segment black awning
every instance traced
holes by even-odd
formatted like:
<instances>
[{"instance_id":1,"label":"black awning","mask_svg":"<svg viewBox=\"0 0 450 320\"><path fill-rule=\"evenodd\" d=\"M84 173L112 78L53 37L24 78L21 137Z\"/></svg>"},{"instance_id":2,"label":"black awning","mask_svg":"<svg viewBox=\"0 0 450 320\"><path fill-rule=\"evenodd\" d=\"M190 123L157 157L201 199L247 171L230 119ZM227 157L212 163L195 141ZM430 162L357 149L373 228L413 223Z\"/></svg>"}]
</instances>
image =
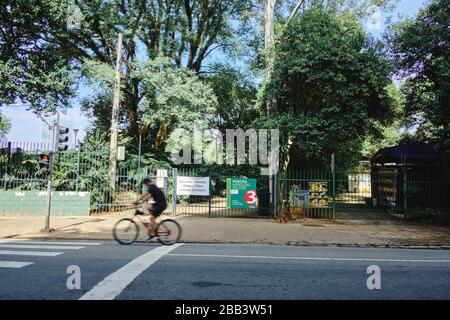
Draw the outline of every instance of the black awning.
<instances>
[{"instance_id":1,"label":"black awning","mask_svg":"<svg viewBox=\"0 0 450 320\"><path fill-rule=\"evenodd\" d=\"M372 158L371 161L372 164L380 164L393 163L400 164L404 162L410 164L440 164L443 159L443 155L436 151L435 145L426 143L412 143L408 144L403 144L398 146L380 149ZM450 158L447 154L447 160L450 160Z\"/></svg>"}]
</instances>

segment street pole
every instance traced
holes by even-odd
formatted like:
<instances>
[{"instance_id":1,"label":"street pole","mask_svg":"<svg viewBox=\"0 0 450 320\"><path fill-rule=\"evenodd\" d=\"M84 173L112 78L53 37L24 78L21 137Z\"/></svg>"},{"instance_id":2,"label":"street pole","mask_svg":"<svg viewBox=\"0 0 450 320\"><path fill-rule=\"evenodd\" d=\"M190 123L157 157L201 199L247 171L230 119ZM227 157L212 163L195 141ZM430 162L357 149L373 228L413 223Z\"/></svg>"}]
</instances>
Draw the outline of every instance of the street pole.
<instances>
[{"instance_id":1,"label":"street pole","mask_svg":"<svg viewBox=\"0 0 450 320\"><path fill-rule=\"evenodd\" d=\"M116 173L117 163L117 151L118 129L119 108L120 102L120 84L121 78L120 71L121 67L122 51L122 33L118 33L118 39L117 56L115 70L114 95L113 100L112 115L111 124L110 155L109 167L110 185L112 190L115 190Z\"/></svg>"},{"instance_id":2,"label":"street pole","mask_svg":"<svg viewBox=\"0 0 450 320\"><path fill-rule=\"evenodd\" d=\"M52 182L52 170L53 156L53 152L49 152L49 171L47 175L48 183L47 191L48 195L47 202L47 214L45 224L45 232L50 232L50 224L51 206L51 202Z\"/></svg>"},{"instance_id":3,"label":"street pole","mask_svg":"<svg viewBox=\"0 0 450 320\"><path fill-rule=\"evenodd\" d=\"M75 140L74 141L74 147L76 148L78 144L77 141L77 137L79 129L73 129L74 133Z\"/></svg>"},{"instance_id":4,"label":"street pole","mask_svg":"<svg viewBox=\"0 0 450 320\"><path fill-rule=\"evenodd\" d=\"M53 150L49 152L49 166L47 176L47 214L46 218L44 231L49 232L50 232L50 224L51 206L51 202L52 180L52 172L53 158L53 154L56 150L57 146L56 139L56 131L59 126L59 111L57 114L57 118L54 122L52 128L51 128L53 132L52 137L53 144L52 149Z\"/></svg>"},{"instance_id":5,"label":"street pole","mask_svg":"<svg viewBox=\"0 0 450 320\"><path fill-rule=\"evenodd\" d=\"M53 135L52 140L53 144L52 151L54 152L58 151L57 150L58 145L56 140L57 138L56 132L59 131L60 115L58 111L56 115L56 120L54 121L52 129L53 129Z\"/></svg>"}]
</instances>

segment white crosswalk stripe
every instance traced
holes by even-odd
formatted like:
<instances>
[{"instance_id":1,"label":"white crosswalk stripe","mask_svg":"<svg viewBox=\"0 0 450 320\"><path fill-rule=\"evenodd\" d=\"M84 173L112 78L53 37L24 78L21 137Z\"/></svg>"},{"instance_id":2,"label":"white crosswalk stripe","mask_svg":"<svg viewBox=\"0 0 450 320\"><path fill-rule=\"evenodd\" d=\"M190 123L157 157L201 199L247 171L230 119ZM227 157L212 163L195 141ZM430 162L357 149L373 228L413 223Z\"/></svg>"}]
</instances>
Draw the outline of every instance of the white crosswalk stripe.
<instances>
[{"instance_id":1,"label":"white crosswalk stripe","mask_svg":"<svg viewBox=\"0 0 450 320\"><path fill-rule=\"evenodd\" d=\"M57 241L30 241L13 239L15 240L0 240L0 257L5 256L41 257L53 257L61 255L67 250L78 250L83 249L89 246L101 245L103 243L95 242L79 242L71 241L73 242ZM0 269L20 269L36 263L33 261L9 261L6 259L0 261Z\"/></svg>"},{"instance_id":2,"label":"white crosswalk stripe","mask_svg":"<svg viewBox=\"0 0 450 320\"><path fill-rule=\"evenodd\" d=\"M53 252L33 251L20 251L4 250L0 250L0 255L10 255L29 256L56 256L62 254L64 253L62 252Z\"/></svg>"},{"instance_id":3,"label":"white crosswalk stripe","mask_svg":"<svg viewBox=\"0 0 450 320\"><path fill-rule=\"evenodd\" d=\"M38 241L18 240L0 240L0 244L4 244L6 243L11 244L15 243L16 244L24 243L29 244L38 244L63 245L70 245L91 246L97 246L103 244L99 242L76 242L56 241Z\"/></svg>"},{"instance_id":4,"label":"white crosswalk stripe","mask_svg":"<svg viewBox=\"0 0 450 320\"><path fill-rule=\"evenodd\" d=\"M12 244L0 244L0 248L4 248L33 249L48 249L67 250L76 250L86 248L83 246L65 246L45 245L32 245Z\"/></svg>"},{"instance_id":5,"label":"white crosswalk stripe","mask_svg":"<svg viewBox=\"0 0 450 320\"><path fill-rule=\"evenodd\" d=\"M0 261L0 268L22 268L29 265L33 264L35 262L25 262L7 261Z\"/></svg>"}]
</instances>

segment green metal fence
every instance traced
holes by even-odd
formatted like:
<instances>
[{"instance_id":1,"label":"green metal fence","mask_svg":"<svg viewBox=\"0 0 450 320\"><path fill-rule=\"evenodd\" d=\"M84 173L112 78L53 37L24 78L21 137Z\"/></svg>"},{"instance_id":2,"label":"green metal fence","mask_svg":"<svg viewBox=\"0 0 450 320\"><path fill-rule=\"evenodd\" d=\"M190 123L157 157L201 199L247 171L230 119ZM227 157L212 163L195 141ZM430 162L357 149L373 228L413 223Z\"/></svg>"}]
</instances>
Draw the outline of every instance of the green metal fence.
<instances>
[{"instance_id":1,"label":"green metal fence","mask_svg":"<svg viewBox=\"0 0 450 320\"><path fill-rule=\"evenodd\" d=\"M194 168L167 168L167 195L169 204L166 213L180 215L193 215L207 217L272 217L288 206L293 215L300 217L336 219L350 219L357 216L367 218L407 217L410 211L426 209L430 208L446 212L450 211L450 181L449 176L438 172L432 174L404 172L399 168L380 168L376 170L362 170L346 172L325 170L305 170L281 172L275 177L259 176L246 169L228 171L221 168L196 167ZM140 182L143 176L149 176L155 180L157 168L138 168L138 164L120 163L117 170L115 189L111 188L108 170L108 153L92 150L88 152L82 149L56 155L54 160L53 183L53 191L71 191L90 192L91 197L90 206L90 213L130 213L130 203L137 199L142 190ZM46 173L39 169L38 152L16 152L10 155L0 154L0 191L47 191ZM258 209L232 209L227 206L226 182L229 177L257 178ZM176 176L210 177L210 196L175 196Z\"/></svg>"},{"instance_id":2,"label":"green metal fence","mask_svg":"<svg viewBox=\"0 0 450 320\"><path fill-rule=\"evenodd\" d=\"M277 210L284 210L284 207L289 207L293 215L298 217L335 219L335 186L332 171L317 170L311 171L292 171L279 173L277 180Z\"/></svg>"},{"instance_id":3,"label":"green metal fence","mask_svg":"<svg viewBox=\"0 0 450 320\"><path fill-rule=\"evenodd\" d=\"M180 168L172 171L174 175L170 178L175 181L177 176L206 177L210 179L210 196L176 196L176 205L172 211L178 215L192 215L208 217L271 217L272 214L271 209L269 189L269 177L265 176L250 177L243 175L234 177L241 178L256 178L257 183L258 203L257 209L243 209L229 208L227 204L226 186L228 176L224 176L219 173L206 169L184 169Z\"/></svg>"}]
</instances>

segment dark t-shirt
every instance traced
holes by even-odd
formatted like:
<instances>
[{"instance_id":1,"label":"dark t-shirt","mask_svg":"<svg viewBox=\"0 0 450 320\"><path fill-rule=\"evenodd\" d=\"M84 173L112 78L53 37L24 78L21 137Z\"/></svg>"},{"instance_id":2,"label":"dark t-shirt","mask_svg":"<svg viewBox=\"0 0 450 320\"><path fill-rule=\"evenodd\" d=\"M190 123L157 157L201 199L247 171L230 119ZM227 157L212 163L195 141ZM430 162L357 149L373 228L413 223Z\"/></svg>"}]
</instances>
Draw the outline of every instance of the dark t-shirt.
<instances>
[{"instance_id":1,"label":"dark t-shirt","mask_svg":"<svg viewBox=\"0 0 450 320\"><path fill-rule=\"evenodd\" d=\"M147 190L151 195L154 201L156 206L167 206L166 199L164 194L161 189L158 188L155 184L151 184L151 185Z\"/></svg>"}]
</instances>

